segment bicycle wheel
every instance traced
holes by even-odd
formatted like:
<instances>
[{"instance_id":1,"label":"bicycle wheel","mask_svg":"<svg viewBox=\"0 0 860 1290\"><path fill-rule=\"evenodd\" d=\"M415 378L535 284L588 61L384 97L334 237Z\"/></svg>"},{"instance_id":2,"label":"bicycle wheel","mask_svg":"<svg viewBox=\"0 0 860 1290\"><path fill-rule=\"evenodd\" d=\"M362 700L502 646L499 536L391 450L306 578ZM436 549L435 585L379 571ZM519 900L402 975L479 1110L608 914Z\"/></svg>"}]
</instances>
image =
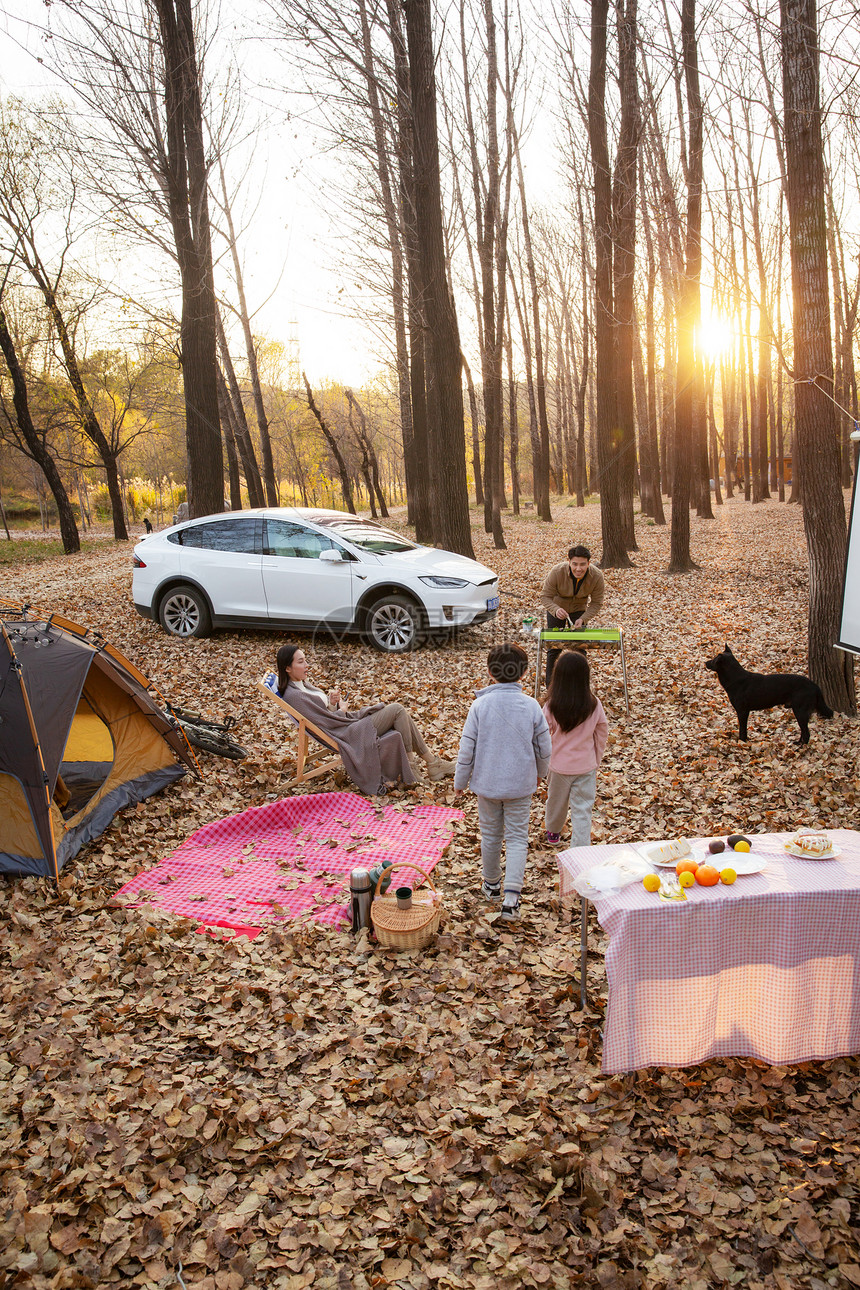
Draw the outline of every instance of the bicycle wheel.
<instances>
[{"instance_id":1,"label":"bicycle wheel","mask_svg":"<svg viewBox=\"0 0 860 1290\"><path fill-rule=\"evenodd\" d=\"M241 746L224 737L206 729L180 723L189 741L193 746L216 755L235 760L240 760L248 757L248 751Z\"/></svg>"}]
</instances>

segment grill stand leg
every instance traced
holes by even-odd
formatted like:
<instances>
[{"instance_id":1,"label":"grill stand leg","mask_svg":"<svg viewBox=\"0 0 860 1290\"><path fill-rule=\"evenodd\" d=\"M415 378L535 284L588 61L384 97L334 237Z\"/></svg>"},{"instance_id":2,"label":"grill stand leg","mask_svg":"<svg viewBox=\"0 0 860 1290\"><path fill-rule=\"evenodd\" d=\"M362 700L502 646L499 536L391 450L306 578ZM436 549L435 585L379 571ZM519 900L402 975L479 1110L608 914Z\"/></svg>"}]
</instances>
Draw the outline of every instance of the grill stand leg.
<instances>
[{"instance_id":1,"label":"grill stand leg","mask_svg":"<svg viewBox=\"0 0 860 1290\"><path fill-rule=\"evenodd\" d=\"M629 717L630 709L628 691L627 673L623 634L623 629L619 629L619 640L621 657L624 693L626 709L626 713Z\"/></svg>"},{"instance_id":2,"label":"grill stand leg","mask_svg":"<svg viewBox=\"0 0 860 1290\"><path fill-rule=\"evenodd\" d=\"M581 898L580 923L581 955L581 969L580 990L582 1011L585 1012L587 1005L587 961L588 939L588 902L585 898Z\"/></svg>"}]
</instances>

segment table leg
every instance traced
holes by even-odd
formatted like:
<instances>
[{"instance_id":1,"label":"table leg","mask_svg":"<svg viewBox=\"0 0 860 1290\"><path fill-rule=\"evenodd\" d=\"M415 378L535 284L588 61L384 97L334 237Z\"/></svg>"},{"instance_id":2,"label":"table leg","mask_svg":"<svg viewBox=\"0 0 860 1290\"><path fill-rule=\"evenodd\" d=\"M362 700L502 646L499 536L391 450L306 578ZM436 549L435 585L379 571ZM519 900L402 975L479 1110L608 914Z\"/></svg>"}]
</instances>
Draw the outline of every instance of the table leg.
<instances>
[{"instance_id":1,"label":"table leg","mask_svg":"<svg viewBox=\"0 0 860 1290\"><path fill-rule=\"evenodd\" d=\"M580 987L582 1012L586 1011L587 1003L587 960L588 938L588 901L584 896L581 900L580 921L581 956L581 972Z\"/></svg>"},{"instance_id":2,"label":"table leg","mask_svg":"<svg viewBox=\"0 0 860 1290\"><path fill-rule=\"evenodd\" d=\"M622 668L623 682L626 709L626 713L629 717L630 708L628 693L626 662L624 647L623 633L623 629L619 629L619 638Z\"/></svg>"},{"instance_id":3,"label":"table leg","mask_svg":"<svg viewBox=\"0 0 860 1290\"><path fill-rule=\"evenodd\" d=\"M538 698L540 691L540 680L542 660L543 644L541 633L538 631L537 659L535 669L535 698Z\"/></svg>"}]
</instances>

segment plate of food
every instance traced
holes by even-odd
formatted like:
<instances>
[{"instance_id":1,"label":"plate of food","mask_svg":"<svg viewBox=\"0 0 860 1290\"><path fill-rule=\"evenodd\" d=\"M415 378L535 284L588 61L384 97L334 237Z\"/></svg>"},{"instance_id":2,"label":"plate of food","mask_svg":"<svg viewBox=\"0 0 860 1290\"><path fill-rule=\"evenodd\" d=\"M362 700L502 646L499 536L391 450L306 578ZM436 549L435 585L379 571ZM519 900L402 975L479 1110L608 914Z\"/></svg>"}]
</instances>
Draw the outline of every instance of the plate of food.
<instances>
[{"instance_id":1,"label":"plate of food","mask_svg":"<svg viewBox=\"0 0 860 1290\"><path fill-rule=\"evenodd\" d=\"M686 859L695 859L700 861L702 857L701 849L696 850L687 839L675 839L637 844L636 849L641 856L651 864L659 868L669 868L674 869L679 860Z\"/></svg>"},{"instance_id":2,"label":"plate of food","mask_svg":"<svg viewBox=\"0 0 860 1290\"><path fill-rule=\"evenodd\" d=\"M802 829L797 831L791 839L784 844L785 850L795 857L811 860L827 860L836 858L841 854L841 850L824 831L810 829Z\"/></svg>"}]
</instances>

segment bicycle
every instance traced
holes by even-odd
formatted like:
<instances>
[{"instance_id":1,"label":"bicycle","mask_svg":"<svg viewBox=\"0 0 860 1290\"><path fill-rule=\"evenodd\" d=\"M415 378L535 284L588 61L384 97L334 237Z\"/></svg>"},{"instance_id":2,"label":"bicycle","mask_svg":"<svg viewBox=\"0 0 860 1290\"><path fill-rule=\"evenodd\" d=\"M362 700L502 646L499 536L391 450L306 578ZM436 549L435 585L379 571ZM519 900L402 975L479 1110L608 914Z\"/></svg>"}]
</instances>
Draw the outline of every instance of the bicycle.
<instances>
[{"instance_id":1,"label":"bicycle","mask_svg":"<svg viewBox=\"0 0 860 1290\"><path fill-rule=\"evenodd\" d=\"M248 756L248 751L230 739L228 734L235 722L235 718L229 715L224 722L216 722L183 708L167 703L166 708L167 714L180 726L189 742L195 747L212 754L235 760L241 760Z\"/></svg>"}]
</instances>

